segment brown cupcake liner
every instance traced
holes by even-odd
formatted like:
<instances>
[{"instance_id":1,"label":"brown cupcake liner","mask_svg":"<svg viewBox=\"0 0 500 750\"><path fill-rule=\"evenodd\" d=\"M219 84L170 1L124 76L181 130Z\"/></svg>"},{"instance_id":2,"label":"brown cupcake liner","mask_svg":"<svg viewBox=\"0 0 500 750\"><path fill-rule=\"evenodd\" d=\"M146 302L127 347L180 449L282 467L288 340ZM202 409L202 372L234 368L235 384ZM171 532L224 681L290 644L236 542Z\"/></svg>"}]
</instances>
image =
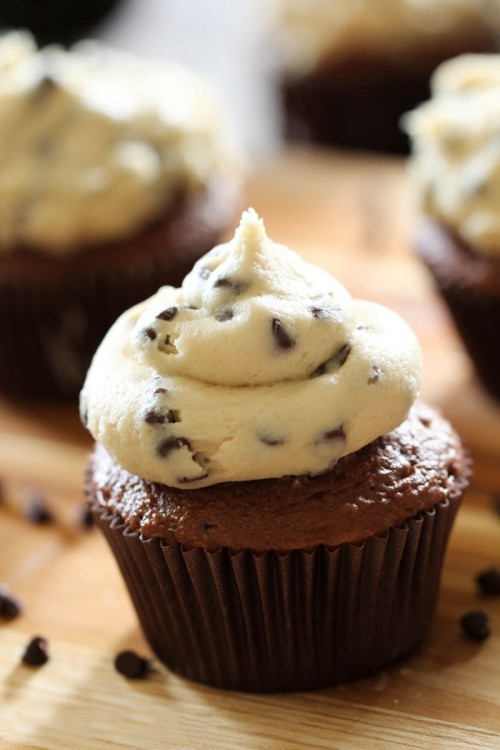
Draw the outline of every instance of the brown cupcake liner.
<instances>
[{"instance_id":1,"label":"brown cupcake liner","mask_svg":"<svg viewBox=\"0 0 500 750\"><path fill-rule=\"evenodd\" d=\"M10 263L0 257L0 348L3 353L0 363L0 393L13 397L56 399L76 399L82 386L93 355L108 329L122 312L153 294L163 285L180 285L196 260L217 243L231 220L238 199L235 185L216 189L205 198L201 196L180 209L178 217L152 228L139 237L123 244L122 253L118 243L65 262L58 262L38 256L20 260L11 256ZM221 209L214 204L225 198ZM211 221L203 218L207 210Z\"/></svg>"},{"instance_id":2,"label":"brown cupcake liner","mask_svg":"<svg viewBox=\"0 0 500 750\"><path fill-rule=\"evenodd\" d=\"M450 499L388 531L385 536L372 536L359 545L345 544L333 549L321 545L312 549L256 554L251 551L190 549L155 538L146 539L96 502L91 503L93 515L106 537L121 570L145 634L154 652L170 669L186 677L222 688L259 692L291 691L324 687L370 675L416 646L425 637L433 616L445 548L464 486L449 494Z\"/></svg>"}]
</instances>

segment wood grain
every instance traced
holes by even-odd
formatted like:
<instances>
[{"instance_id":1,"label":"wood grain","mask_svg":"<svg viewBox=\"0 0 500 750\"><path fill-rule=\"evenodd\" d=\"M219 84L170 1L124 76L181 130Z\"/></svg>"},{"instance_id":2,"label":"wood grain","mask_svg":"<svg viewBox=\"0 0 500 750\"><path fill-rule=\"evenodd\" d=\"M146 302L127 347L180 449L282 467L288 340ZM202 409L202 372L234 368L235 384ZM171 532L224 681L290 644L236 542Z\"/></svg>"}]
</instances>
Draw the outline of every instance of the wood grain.
<instances>
[{"instance_id":1,"label":"wood grain","mask_svg":"<svg viewBox=\"0 0 500 750\"><path fill-rule=\"evenodd\" d=\"M79 424L75 408L0 403L0 470L4 499L0 511L0 575L25 601L25 612L17 621L0 626L0 747L48 750L91 748L171 748L177 750L293 750L301 748L398 750L402 748L500 749L500 599L482 600L475 591L474 576L479 570L500 562L500 517L492 511L492 499L500 494L500 411L481 390L453 329L425 274L413 256L408 239L411 216L403 164L396 160L342 156L295 150L260 168L249 186L247 202L264 216L271 237L294 246L302 255L334 272L355 294L386 303L401 312L418 332L423 346L425 365L423 396L442 407L462 433L475 458L476 474L454 531L447 558L438 610L429 639L417 653L374 678L334 689L294 695L254 696L214 690L182 680L158 666L148 681L128 682L113 670L114 653L127 646L148 653L113 560L98 532L80 530L74 516L81 499L81 475L90 441ZM481 647L462 638L457 622L463 611L481 606L489 609L494 635ZM19 650L35 632L50 638L51 662L37 670L19 665ZM58 520L50 527L32 527L23 518L23 508L32 490L43 491Z\"/></svg>"}]
</instances>

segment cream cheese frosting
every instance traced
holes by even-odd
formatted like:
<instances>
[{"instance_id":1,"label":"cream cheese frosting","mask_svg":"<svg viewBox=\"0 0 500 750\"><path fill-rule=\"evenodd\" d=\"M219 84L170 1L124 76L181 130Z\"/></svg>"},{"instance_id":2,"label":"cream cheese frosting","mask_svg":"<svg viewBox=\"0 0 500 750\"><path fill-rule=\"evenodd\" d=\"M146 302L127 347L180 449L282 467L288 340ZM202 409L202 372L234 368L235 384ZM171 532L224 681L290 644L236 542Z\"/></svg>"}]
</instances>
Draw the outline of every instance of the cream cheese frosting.
<instances>
[{"instance_id":1,"label":"cream cheese frosting","mask_svg":"<svg viewBox=\"0 0 500 750\"><path fill-rule=\"evenodd\" d=\"M327 273L305 262L288 248L269 241L262 222L252 210L245 212L233 241L216 247L198 261L180 288L162 287L155 296L124 313L110 330L94 357L81 397L81 415L93 436L125 470L152 481L187 489L219 483L325 472L342 456L355 451L403 422L419 389L420 355L415 335L398 315L377 304L352 299L346 289Z\"/></svg>"},{"instance_id":2,"label":"cream cheese frosting","mask_svg":"<svg viewBox=\"0 0 500 750\"><path fill-rule=\"evenodd\" d=\"M137 232L160 215L180 192L201 190L216 179L235 178L242 163L212 91L203 79L177 65L158 61L144 61L87 41L69 52L53 46L38 50L30 34L14 32L0 39L0 162L0 252L23 245L59 256L92 244L114 240Z\"/></svg>"},{"instance_id":3,"label":"cream cheese frosting","mask_svg":"<svg viewBox=\"0 0 500 750\"><path fill-rule=\"evenodd\" d=\"M413 155L411 171L416 187L419 206L424 214L440 221L480 253L500 259L500 55L464 55L447 62L438 68L432 80L433 98L405 117L405 124L413 142Z\"/></svg>"},{"instance_id":4,"label":"cream cheese frosting","mask_svg":"<svg viewBox=\"0 0 500 750\"><path fill-rule=\"evenodd\" d=\"M277 9L276 13L283 30L287 62L290 68L299 71L310 69L325 59L332 60L350 56L353 52L373 52L387 56L403 56L416 45L436 45L448 34L470 34L471 29L487 22L492 0L375 0L275 0Z\"/></svg>"}]
</instances>

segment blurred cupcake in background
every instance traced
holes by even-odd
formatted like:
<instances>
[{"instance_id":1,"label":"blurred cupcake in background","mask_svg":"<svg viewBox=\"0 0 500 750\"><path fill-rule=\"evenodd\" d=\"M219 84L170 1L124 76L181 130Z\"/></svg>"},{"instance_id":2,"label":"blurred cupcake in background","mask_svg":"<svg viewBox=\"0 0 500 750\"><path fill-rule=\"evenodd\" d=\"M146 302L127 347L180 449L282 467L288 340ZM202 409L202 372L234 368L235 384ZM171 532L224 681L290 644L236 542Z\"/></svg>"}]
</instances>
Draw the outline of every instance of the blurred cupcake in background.
<instances>
[{"instance_id":1,"label":"blurred cupcake in background","mask_svg":"<svg viewBox=\"0 0 500 750\"><path fill-rule=\"evenodd\" d=\"M408 151L408 140L397 125L400 115L427 98L429 77L439 63L460 53L494 51L498 45L492 22L494 15L491 0L376 0L307 0L276 0L285 60L283 95L288 135L329 145L403 153Z\"/></svg>"},{"instance_id":2,"label":"blurred cupcake in background","mask_svg":"<svg viewBox=\"0 0 500 750\"><path fill-rule=\"evenodd\" d=\"M416 242L420 256L429 268L458 328L483 384L492 395L500 399L500 346L497 331L500 321L500 55L466 55L446 63L437 70L432 82L433 98L404 119L413 142L412 175L416 188L421 216L416 232Z\"/></svg>"},{"instance_id":3,"label":"blurred cupcake in background","mask_svg":"<svg viewBox=\"0 0 500 750\"><path fill-rule=\"evenodd\" d=\"M38 50L28 33L11 33L0 41L0 305L0 347L5 354L0 361L0 393L22 397L74 397L78 393L91 358L105 331L122 311L165 284L178 284L196 259L216 243L233 220L239 197L241 158L211 90L201 78L177 65L156 61L145 61L88 42L68 52L54 46Z\"/></svg>"}]
</instances>

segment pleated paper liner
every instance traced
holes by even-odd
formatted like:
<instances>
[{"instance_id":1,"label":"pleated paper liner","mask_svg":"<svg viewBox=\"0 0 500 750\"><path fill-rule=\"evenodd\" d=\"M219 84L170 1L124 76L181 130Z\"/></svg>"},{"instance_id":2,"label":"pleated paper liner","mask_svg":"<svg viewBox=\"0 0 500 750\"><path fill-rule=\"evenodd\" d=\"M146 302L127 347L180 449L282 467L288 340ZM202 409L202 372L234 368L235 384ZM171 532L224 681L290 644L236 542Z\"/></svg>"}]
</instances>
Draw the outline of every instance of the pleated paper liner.
<instances>
[{"instance_id":1,"label":"pleated paper liner","mask_svg":"<svg viewBox=\"0 0 500 750\"><path fill-rule=\"evenodd\" d=\"M151 296L163 285L180 285L196 260L216 244L233 219L238 200L238 192L234 185L214 185L213 191L180 204L175 218L167 217L135 239L103 247L102 252L90 251L91 256L60 263L45 264L40 257L25 260L25 265L17 258L3 266L0 252L0 347L3 354L0 363L0 392L11 397L57 399L76 399L82 386L93 355L105 334L120 314L133 305Z\"/></svg>"},{"instance_id":2,"label":"pleated paper liner","mask_svg":"<svg viewBox=\"0 0 500 750\"><path fill-rule=\"evenodd\" d=\"M464 486L450 492L450 499L380 536L372 536L359 545L345 544L333 549L320 545L309 551L254 553L247 549L236 553L225 547L214 552L203 549L186 549L176 543L165 543L157 538L145 539L97 503L92 504L93 515L105 535L123 575L147 639L156 655L172 670L188 678L222 688L260 692L290 691L326 687L372 674L417 645L426 636L434 611L445 548Z\"/></svg>"}]
</instances>

